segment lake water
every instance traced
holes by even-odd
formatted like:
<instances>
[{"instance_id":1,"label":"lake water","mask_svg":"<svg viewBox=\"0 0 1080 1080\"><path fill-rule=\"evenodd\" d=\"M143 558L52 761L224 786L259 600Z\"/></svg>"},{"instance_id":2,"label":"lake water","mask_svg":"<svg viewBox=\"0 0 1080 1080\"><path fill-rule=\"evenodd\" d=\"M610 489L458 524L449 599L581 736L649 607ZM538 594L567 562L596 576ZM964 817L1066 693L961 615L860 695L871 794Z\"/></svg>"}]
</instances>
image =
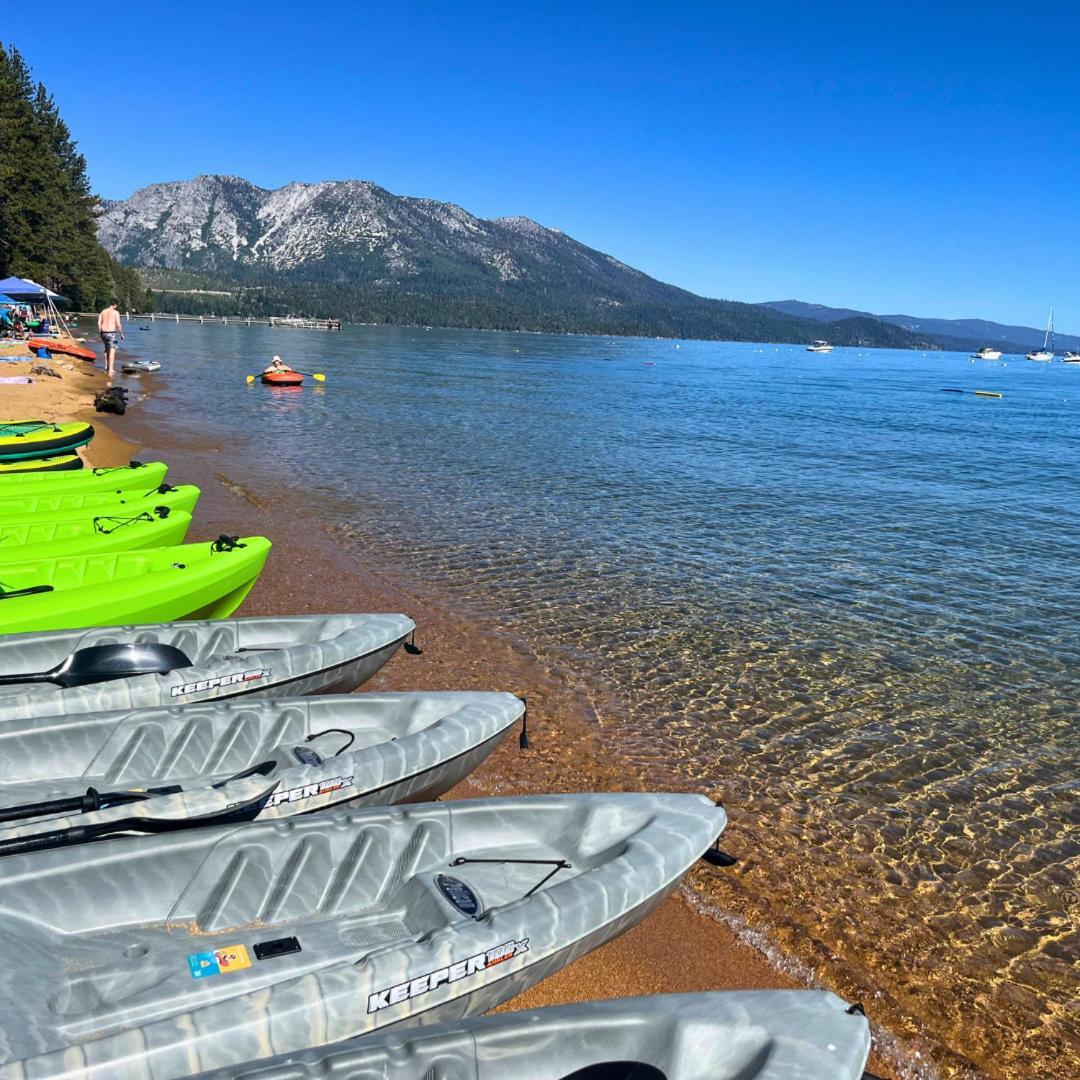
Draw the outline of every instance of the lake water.
<instances>
[{"instance_id":1,"label":"lake water","mask_svg":"<svg viewBox=\"0 0 1080 1080\"><path fill-rule=\"evenodd\" d=\"M128 336L137 353L162 360L164 393L147 408L258 432L255 473L302 477L360 553L389 559L587 681L619 752L646 766L659 784L683 783L724 792L744 868L711 898L852 993L879 990L886 1015L907 1034L926 1033L998 1075L1069 1076L1076 1064L1077 855L1080 665L1080 368L943 354L843 349L819 356L794 347L352 327L339 334L161 324ZM279 391L243 384L276 351L301 369L326 372L326 388ZM943 387L1001 391L1001 400L941 392Z\"/></svg>"}]
</instances>

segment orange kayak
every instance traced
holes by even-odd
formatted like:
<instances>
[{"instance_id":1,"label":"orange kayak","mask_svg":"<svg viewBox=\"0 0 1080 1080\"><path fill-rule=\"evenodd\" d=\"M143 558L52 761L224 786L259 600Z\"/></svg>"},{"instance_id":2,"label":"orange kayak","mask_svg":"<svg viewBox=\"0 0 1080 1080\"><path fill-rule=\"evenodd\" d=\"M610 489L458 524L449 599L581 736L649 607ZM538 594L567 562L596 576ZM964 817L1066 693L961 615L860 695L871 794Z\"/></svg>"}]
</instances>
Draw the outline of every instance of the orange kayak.
<instances>
[{"instance_id":1,"label":"orange kayak","mask_svg":"<svg viewBox=\"0 0 1080 1080\"><path fill-rule=\"evenodd\" d=\"M276 372L262 373L261 380L264 384L280 386L291 386L300 385L303 381L304 377L301 373L293 371L288 371L284 372Z\"/></svg>"},{"instance_id":2,"label":"orange kayak","mask_svg":"<svg viewBox=\"0 0 1080 1080\"><path fill-rule=\"evenodd\" d=\"M55 353L61 353L85 360L92 361L96 360L96 355L93 351L62 340L30 338L27 343L31 349L45 348Z\"/></svg>"}]
</instances>

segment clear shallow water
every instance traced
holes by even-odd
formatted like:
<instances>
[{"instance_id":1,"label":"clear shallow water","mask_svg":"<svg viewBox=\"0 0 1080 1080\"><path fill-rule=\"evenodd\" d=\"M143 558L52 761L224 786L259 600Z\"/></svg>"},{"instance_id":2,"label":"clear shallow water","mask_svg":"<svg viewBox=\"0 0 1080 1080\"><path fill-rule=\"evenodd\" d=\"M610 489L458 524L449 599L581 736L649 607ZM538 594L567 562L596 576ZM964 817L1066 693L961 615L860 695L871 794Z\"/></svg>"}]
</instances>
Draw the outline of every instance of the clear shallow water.
<instances>
[{"instance_id":1,"label":"clear shallow water","mask_svg":"<svg viewBox=\"0 0 1080 1080\"><path fill-rule=\"evenodd\" d=\"M852 991L882 990L882 1008L909 1033L925 1032L998 1075L1071 1075L1077 1058L1077 910L1080 605L1080 369L1014 360L988 364L952 354L841 350L820 357L792 347L365 328L334 334L161 324L128 336L136 350L165 364L165 391L149 409L256 429L250 468L263 479L317 476L313 492L359 552L388 558L496 621L552 663L569 664L595 685L598 710L619 734L618 751L646 766L658 784L691 783L722 792L735 818L742 872L718 885L722 901ZM328 373L326 389L272 390L242 382L276 351L300 368ZM1001 401L939 392L945 386L1000 390Z\"/></svg>"}]
</instances>

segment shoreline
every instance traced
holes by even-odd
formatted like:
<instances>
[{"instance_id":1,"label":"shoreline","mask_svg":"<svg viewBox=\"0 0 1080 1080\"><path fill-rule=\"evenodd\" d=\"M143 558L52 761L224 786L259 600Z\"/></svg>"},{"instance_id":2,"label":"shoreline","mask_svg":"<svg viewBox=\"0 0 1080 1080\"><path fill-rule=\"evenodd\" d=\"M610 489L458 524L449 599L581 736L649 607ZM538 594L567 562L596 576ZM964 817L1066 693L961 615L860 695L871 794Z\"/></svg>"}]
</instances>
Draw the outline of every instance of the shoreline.
<instances>
[{"instance_id":1,"label":"shoreline","mask_svg":"<svg viewBox=\"0 0 1080 1080\"><path fill-rule=\"evenodd\" d=\"M532 749L522 753L511 738L445 798L467 798L560 791L647 790L657 787L605 745L606 733L585 686L565 667L546 667L479 617L454 611L424 589L424 595L388 574L385 567L359 563L332 528L318 523L318 507L293 491L273 493L235 477L242 464L227 438L208 439L137 411L124 428L143 448L143 460L167 459L171 478L200 484L202 491L192 535L204 538L221 534L268 535L274 543L268 567L244 605L243 613L267 615L341 610L404 611L416 620L421 656L398 655L359 691L424 690L507 690L528 698ZM781 944L740 926L737 915L712 910L692 883L706 884L709 876L728 873L697 866L674 894L639 926L540 983L502 1008L511 1010L614 997L709 990L783 989L825 985L783 952ZM921 1079L940 1075L977 1076L970 1063L958 1058L947 1074L928 1064L927 1046L921 1039L901 1040L882 1027L871 1002L866 1002L875 1040L868 1068L880 1077Z\"/></svg>"}]
</instances>

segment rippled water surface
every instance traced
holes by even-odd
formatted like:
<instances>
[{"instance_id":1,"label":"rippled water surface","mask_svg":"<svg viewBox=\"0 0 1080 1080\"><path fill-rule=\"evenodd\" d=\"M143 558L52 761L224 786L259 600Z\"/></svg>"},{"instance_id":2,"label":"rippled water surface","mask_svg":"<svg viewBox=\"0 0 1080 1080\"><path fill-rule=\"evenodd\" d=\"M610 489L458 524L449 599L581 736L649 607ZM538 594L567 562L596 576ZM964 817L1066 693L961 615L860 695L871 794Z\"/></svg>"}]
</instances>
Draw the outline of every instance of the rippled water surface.
<instances>
[{"instance_id":1,"label":"rippled water surface","mask_svg":"<svg viewBox=\"0 0 1080 1080\"><path fill-rule=\"evenodd\" d=\"M165 365L164 394L148 407L253 431L255 473L304 479L358 549L388 557L501 625L551 661L571 665L595 684L597 708L625 753L654 771L658 783L687 782L722 791L735 819L744 866L721 900L851 991L879 988L893 1022L952 1047L993 1075L1072 1075L1078 1059L1076 999L1080 613L1080 369L1013 359L987 365L960 355L840 349L824 357L793 347L366 328L332 334L236 327L158 325L130 342ZM297 366L329 375L325 390L274 391L242 382L276 350ZM941 392L942 387L999 390L1001 400Z\"/></svg>"}]
</instances>

